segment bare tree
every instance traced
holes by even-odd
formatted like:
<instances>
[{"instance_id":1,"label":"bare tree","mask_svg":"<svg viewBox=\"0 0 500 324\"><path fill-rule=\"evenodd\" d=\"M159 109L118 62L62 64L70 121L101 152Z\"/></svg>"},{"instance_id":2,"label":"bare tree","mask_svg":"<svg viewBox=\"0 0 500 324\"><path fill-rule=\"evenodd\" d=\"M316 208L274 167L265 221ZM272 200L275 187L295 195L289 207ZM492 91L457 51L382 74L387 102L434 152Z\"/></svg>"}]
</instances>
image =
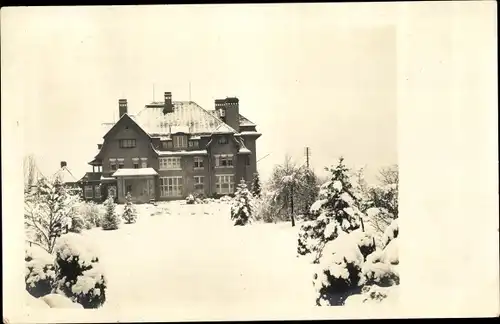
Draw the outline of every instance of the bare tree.
<instances>
[{"instance_id":1,"label":"bare tree","mask_svg":"<svg viewBox=\"0 0 500 324\"><path fill-rule=\"evenodd\" d=\"M399 173L398 166L399 165L395 164L394 165L380 169L378 177L378 179L382 184L387 185L395 185L397 186L399 182Z\"/></svg>"},{"instance_id":2,"label":"bare tree","mask_svg":"<svg viewBox=\"0 0 500 324\"><path fill-rule=\"evenodd\" d=\"M26 192L34 185L37 179L37 170L34 155L31 154L24 156L23 161L24 185L25 191Z\"/></svg>"},{"instance_id":3,"label":"bare tree","mask_svg":"<svg viewBox=\"0 0 500 324\"><path fill-rule=\"evenodd\" d=\"M357 178L357 189L361 197L362 197L360 207L363 212L367 213L370 225L379 233L383 233L393 220L398 218L398 184L399 180L398 167L396 164L391 166L380 169L377 177L379 181L379 185L367 185L363 178L363 171L361 170L355 175Z\"/></svg>"}]
</instances>

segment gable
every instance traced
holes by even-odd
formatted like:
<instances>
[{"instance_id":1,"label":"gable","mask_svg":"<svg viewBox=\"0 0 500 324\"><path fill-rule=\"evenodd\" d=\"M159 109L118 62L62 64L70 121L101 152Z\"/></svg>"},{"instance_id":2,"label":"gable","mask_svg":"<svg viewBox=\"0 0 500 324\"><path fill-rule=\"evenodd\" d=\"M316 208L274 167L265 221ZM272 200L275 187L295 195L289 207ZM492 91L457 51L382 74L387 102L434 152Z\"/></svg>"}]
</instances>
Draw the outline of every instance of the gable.
<instances>
[{"instance_id":1,"label":"gable","mask_svg":"<svg viewBox=\"0 0 500 324\"><path fill-rule=\"evenodd\" d=\"M149 134L144 131L128 114L124 114L117 123L113 125L109 131L103 136L104 140L109 139L107 138L121 136L126 133L130 134L126 136L136 136L127 138L136 138L140 136L145 136L149 138Z\"/></svg>"}]
</instances>

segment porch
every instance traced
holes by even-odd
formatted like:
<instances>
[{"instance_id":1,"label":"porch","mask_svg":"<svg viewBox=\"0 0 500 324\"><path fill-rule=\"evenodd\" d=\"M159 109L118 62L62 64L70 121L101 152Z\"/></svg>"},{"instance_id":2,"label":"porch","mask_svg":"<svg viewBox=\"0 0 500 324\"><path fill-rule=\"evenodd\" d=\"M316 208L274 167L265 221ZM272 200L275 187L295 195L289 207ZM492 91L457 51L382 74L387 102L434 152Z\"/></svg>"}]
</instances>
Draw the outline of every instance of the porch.
<instances>
[{"instance_id":1,"label":"porch","mask_svg":"<svg viewBox=\"0 0 500 324\"><path fill-rule=\"evenodd\" d=\"M117 199L118 203L126 203L126 195L129 191L131 193L133 203L146 203L156 198L155 182L155 178L158 174L154 169L150 168L128 169L123 168L117 170L112 176L116 179L118 192Z\"/></svg>"}]
</instances>

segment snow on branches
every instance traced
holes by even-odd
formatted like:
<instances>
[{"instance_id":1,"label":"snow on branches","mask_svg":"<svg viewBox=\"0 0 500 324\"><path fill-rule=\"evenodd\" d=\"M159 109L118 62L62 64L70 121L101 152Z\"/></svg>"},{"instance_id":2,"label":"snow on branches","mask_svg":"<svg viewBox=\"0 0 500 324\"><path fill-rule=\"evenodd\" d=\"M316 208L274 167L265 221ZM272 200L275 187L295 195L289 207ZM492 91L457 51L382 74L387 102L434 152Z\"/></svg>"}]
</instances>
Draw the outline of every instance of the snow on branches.
<instances>
[{"instance_id":1,"label":"snow on branches","mask_svg":"<svg viewBox=\"0 0 500 324\"><path fill-rule=\"evenodd\" d=\"M79 201L79 197L69 193L60 179L57 177L54 179L40 178L35 186L30 191L25 194L25 202L24 219L29 241L40 246L50 253L52 253L57 239L64 233L72 228L71 220L74 216L75 210L74 206Z\"/></svg>"},{"instance_id":2,"label":"snow on branches","mask_svg":"<svg viewBox=\"0 0 500 324\"><path fill-rule=\"evenodd\" d=\"M241 179L236 191L235 196L233 200L233 204L231 207L231 218L234 222L234 226L239 226L248 224L251 220L253 212L252 195L248 189L245 180Z\"/></svg>"},{"instance_id":3,"label":"snow on branches","mask_svg":"<svg viewBox=\"0 0 500 324\"><path fill-rule=\"evenodd\" d=\"M119 228L120 220L119 216L117 214L115 209L116 207L113 197L110 196L105 202L105 206L106 210L101 223L101 226L103 230L115 230Z\"/></svg>"},{"instance_id":4,"label":"snow on branches","mask_svg":"<svg viewBox=\"0 0 500 324\"><path fill-rule=\"evenodd\" d=\"M298 253L302 255L312 253L316 255L314 263L318 263L321 256L322 250L327 243L335 239L342 232L349 233L359 228L363 229L362 214L358 208L356 198L352 193L353 190L348 173L348 169L343 165L343 159L340 159L339 163L335 168L330 169L331 175L331 179L322 185L319 192L319 199L311 206L310 210L313 220L303 224L299 233L298 246Z\"/></svg>"},{"instance_id":5,"label":"snow on branches","mask_svg":"<svg viewBox=\"0 0 500 324\"><path fill-rule=\"evenodd\" d=\"M130 193L127 193L126 198L126 204L125 204L123 213L122 217L125 221L126 224L136 223L137 215L136 209L132 201L132 197Z\"/></svg>"}]
</instances>

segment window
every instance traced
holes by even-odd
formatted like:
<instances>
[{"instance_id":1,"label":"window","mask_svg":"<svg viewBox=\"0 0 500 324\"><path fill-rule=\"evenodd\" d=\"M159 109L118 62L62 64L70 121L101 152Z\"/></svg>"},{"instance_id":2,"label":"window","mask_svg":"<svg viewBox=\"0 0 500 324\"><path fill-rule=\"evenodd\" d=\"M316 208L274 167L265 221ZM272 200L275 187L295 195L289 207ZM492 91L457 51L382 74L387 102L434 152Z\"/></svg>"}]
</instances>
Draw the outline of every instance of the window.
<instances>
[{"instance_id":1,"label":"window","mask_svg":"<svg viewBox=\"0 0 500 324\"><path fill-rule=\"evenodd\" d=\"M132 191L132 185L127 185L126 190L126 194L133 192Z\"/></svg>"},{"instance_id":2,"label":"window","mask_svg":"<svg viewBox=\"0 0 500 324\"><path fill-rule=\"evenodd\" d=\"M86 186L85 187L85 191L84 189L85 194L85 198L93 198L93 186L89 185L88 185Z\"/></svg>"},{"instance_id":3,"label":"window","mask_svg":"<svg viewBox=\"0 0 500 324\"><path fill-rule=\"evenodd\" d=\"M199 141L195 140L191 140L193 141L189 141L189 147L198 148L199 146Z\"/></svg>"},{"instance_id":4,"label":"window","mask_svg":"<svg viewBox=\"0 0 500 324\"><path fill-rule=\"evenodd\" d=\"M204 190L204 176L194 176L194 188L196 192L203 192Z\"/></svg>"},{"instance_id":5,"label":"window","mask_svg":"<svg viewBox=\"0 0 500 324\"><path fill-rule=\"evenodd\" d=\"M117 159L118 161L118 168L120 169L124 168L124 160L122 157L121 159Z\"/></svg>"},{"instance_id":6,"label":"window","mask_svg":"<svg viewBox=\"0 0 500 324\"><path fill-rule=\"evenodd\" d=\"M111 159L110 157L109 161L110 165L110 169L113 170L117 170L117 166L116 159Z\"/></svg>"},{"instance_id":7,"label":"window","mask_svg":"<svg viewBox=\"0 0 500 324\"><path fill-rule=\"evenodd\" d=\"M219 137L218 142L218 144L228 144L228 138L225 136L221 137Z\"/></svg>"},{"instance_id":8,"label":"window","mask_svg":"<svg viewBox=\"0 0 500 324\"><path fill-rule=\"evenodd\" d=\"M215 166L216 168L227 167L233 167L233 155L231 154L222 154L218 155L215 155Z\"/></svg>"},{"instance_id":9,"label":"window","mask_svg":"<svg viewBox=\"0 0 500 324\"><path fill-rule=\"evenodd\" d=\"M162 142L162 148L165 149L169 149L173 147L173 142L171 141L166 141Z\"/></svg>"},{"instance_id":10,"label":"window","mask_svg":"<svg viewBox=\"0 0 500 324\"><path fill-rule=\"evenodd\" d=\"M232 175L216 175L216 192L219 194L229 194L234 192L234 175L230 174Z\"/></svg>"},{"instance_id":11,"label":"window","mask_svg":"<svg viewBox=\"0 0 500 324\"><path fill-rule=\"evenodd\" d=\"M181 170L181 157L163 157L165 158L160 158L159 163L160 161L160 170Z\"/></svg>"},{"instance_id":12,"label":"window","mask_svg":"<svg viewBox=\"0 0 500 324\"><path fill-rule=\"evenodd\" d=\"M121 139L120 142L120 148L132 148L136 147L136 140L134 139Z\"/></svg>"},{"instance_id":13,"label":"window","mask_svg":"<svg viewBox=\"0 0 500 324\"><path fill-rule=\"evenodd\" d=\"M194 157L194 168L197 169L203 169L204 167L204 162L202 157Z\"/></svg>"},{"instance_id":14,"label":"window","mask_svg":"<svg viewBox=\"0 0 500 324\"><path fill-rule=\"evenodd\" d=\"M182 196L182 177L178 176L176 177L164 177L160 178L160 193L161 197L177 197Z\"/></svg>"},{"instance_id":15,"label":"window","mask_svg":"<svg viewBox=\"0 0 500 324\"><path fill-rule=\"evenodd\" d=\"M141 168L147 168L148 166L147 158L141 158Z\"/></svg>"},{"instance_id":16,"label":"window","mask_svg":"<svg viewBox=\"0 0 500 324\"><path fill-rule=\"evenodd\" d=\"M187 147L187 137L185 136L175 136L173 137L174 143L174 147L177 148Z\"/></svg>"},{"instance_id":17,"label":"window","mask_svg":"<svg viewBox=\"0 0 500 324\"><path fill-rule=\"evenodd\" d=\"M94 191L95 189L94 193L95 191L95 198L101 198L101 196L100 185L96 185Z\"/></svg>"},{"instance_id":18,"label":"window","mask_svg":"<svg viewBox=\"0 0 500 324\"><path fill-rule=\"evenodd\" d=\"M132 158L133 164L134 169L138 169L139 167L139 158Z\"/></svg>"}]
</instances>

